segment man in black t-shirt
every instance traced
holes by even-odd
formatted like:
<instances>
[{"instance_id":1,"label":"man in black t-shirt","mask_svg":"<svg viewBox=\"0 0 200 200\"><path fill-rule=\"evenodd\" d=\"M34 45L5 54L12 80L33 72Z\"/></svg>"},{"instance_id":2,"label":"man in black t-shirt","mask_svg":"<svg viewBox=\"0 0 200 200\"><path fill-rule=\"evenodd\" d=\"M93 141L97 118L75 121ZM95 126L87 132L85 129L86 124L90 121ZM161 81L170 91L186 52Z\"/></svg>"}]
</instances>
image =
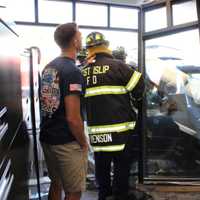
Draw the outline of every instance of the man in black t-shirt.
<instances>
[{"instance_id":1,"label":"man in black t-shirt","mask_svg":"<svg viewBox=\"0 0 200 200\"><path fill-rule=\"evenodd\" d=\"M81 112L80 99L84 92L84 88L83 79L80 70L75 65L75 60L77 52L81 49L81 35L76 24L74 23L69 23L58 26L54 34L55 41L61 49L61 55L53 60L44 68L41 79L41 90L40 94L41 106L41 113L42 119L40 137L51 182L48 200L61 200L61 192L63 187L65 194L65 200L79 200L81 197L81 192L85 190L85 185L86 169L88 144L84 132L83 122Z\"/></svg>"}]
</instances>

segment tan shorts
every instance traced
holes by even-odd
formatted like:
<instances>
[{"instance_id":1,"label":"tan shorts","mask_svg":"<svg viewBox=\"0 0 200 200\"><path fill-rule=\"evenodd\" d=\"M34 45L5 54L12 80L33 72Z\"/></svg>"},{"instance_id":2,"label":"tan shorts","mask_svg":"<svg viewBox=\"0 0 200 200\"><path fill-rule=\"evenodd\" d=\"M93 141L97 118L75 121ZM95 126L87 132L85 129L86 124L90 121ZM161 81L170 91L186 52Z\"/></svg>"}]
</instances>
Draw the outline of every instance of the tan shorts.
<instances>
[{"instance_id":1,"label":"tan shorts","mask_svg":"<svg viewBox=\"0 0 200 200\"><path fill-rule=\"evenodd\" d=\"M44 154L50 179L55 182L59 184L61 183L66 194L69 193L77 192L81 192L85 191L86 185L85 180L86 182L87 166L87 153L82 150L80 146L77 142L71 142L71 143L59 145L50 145L43 143L42 144Z\"/></svg>"}]
</instances>

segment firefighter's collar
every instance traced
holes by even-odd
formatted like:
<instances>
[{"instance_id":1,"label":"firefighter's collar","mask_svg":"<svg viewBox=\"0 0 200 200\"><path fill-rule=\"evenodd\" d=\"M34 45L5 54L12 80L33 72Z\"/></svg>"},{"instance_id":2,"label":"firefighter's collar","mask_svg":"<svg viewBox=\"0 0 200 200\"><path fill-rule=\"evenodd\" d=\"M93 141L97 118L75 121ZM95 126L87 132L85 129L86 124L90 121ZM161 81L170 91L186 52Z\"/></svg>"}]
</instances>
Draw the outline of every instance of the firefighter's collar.
<instances>
[{"instance_id":1,"label":"firefighter's collar","mask_svg":"<svg viewBox=\"0 0 200 200\"><path fill-rule=\"evenodd\" d=\"M112 51L111 50L106 47L108 46L102 45L99 46L88 48L88 54L87 59L89 59L97 54L103 53L107 54L112 55Z\"/></svg>"}]
</instances>

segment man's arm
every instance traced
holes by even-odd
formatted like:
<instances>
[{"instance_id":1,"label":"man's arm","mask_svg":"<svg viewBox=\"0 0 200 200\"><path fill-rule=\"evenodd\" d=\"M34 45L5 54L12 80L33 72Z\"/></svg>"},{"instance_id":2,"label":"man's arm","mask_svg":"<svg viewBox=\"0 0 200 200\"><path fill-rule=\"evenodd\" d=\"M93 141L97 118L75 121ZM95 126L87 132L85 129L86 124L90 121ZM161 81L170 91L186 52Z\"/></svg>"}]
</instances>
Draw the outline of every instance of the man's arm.
<instances>
[{"instance_id":1,"label":"man's arm","mask_svg":"<svg viewBox=\"0 0 200 200\"><path fill-rule=\"evenodd\" d=\"M64 100L65 106L65 117L71 131L73 135L77 141L80 145L82 149L87 150L88 146L87 140L85 135L84 132L84 128L83 121L81 117L80 110L80 96L78 95L68 95L67 97L66 95Z\"/></svg>"}]
</instances>

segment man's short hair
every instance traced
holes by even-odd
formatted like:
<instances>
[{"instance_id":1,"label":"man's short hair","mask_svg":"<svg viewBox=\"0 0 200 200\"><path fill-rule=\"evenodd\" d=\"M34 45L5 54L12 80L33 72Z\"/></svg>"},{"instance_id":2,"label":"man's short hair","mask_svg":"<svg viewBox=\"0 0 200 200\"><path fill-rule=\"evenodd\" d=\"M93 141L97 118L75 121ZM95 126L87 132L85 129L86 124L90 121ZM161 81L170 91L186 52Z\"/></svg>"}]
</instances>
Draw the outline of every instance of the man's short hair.
<instances>
[{"instance_id":1,"label":"man's short hair","mask_svg":"<svg viewBox=\"0 0 200 200\"><path fill-rule=\"evenodd\" d=\"M66 24L62 24L57 27L54 33L54 39L58 46L62 49L69 47L70 43L72 39L75 35L77 31L77 24L75 23L64 23Z\"/></svg>"}]
</instances>

